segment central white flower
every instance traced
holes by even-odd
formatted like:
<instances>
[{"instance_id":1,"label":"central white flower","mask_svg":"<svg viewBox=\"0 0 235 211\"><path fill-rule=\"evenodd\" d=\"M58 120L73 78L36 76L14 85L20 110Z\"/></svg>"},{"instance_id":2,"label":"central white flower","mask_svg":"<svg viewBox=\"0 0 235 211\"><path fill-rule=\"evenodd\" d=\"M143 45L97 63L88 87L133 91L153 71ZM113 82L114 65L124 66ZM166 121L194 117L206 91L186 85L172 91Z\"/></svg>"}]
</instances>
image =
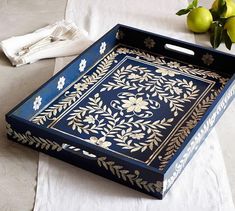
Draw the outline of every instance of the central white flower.
<instances>
[{"instance_id":1,"label":"central white flower","mask_svg":"<svg viewBox=\"0 0 235 211\"><path fill-rule=\"evenodd\" d=\"M127 100L122 100L123 104L122 107L128 111L126 112L141 112L142 108L144 110L148 110L148 106L147 108L148 102L144 101L142 97L137 98L135 97L131 97Z\"/></svg>"}]
</instances>

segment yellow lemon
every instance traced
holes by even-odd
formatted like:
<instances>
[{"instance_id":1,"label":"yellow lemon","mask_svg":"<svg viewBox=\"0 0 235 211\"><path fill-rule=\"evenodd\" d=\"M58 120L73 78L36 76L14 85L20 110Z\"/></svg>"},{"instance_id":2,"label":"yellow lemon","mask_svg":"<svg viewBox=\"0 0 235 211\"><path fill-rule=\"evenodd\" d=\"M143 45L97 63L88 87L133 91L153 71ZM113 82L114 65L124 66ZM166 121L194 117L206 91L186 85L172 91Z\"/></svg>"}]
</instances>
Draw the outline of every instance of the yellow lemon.
<instances>
[{"instance_id":1,"label":"yellow lemon","mask_svg":"<svg viewBox=\"0 0 235 211\"><path fill-rule=\"evenodd\" d=\"M235 43L235 17L230 17L232 18L229 18L224 26L224 29L226 29L228 34L228 35L233 43Z\"/></svg>"},{"instance_id":2,"label":"yellow lemon","mask_svg":"<svg viewBox=\"0 0 235 211\"><path fill-rule=\"evenodd\" d=\"M213 20L212 16L209 10L203 7L199 7L194 9L188 14L187 19L187 24L189 29L194 32L199 33L203 33L208 31L210 27Z\"/></svg>"}]
</instances>

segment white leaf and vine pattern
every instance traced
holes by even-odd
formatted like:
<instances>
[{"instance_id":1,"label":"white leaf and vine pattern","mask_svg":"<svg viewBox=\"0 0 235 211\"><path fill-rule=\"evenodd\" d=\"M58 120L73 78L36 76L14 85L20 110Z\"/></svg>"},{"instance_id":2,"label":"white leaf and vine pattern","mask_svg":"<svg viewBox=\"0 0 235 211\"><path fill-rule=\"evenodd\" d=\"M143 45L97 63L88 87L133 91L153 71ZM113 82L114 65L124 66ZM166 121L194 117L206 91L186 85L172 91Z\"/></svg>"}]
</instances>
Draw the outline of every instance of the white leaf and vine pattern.
<instances>
[{"instance_id":1,"label":"white leaf and vine pattern","mask_svg":"<svg viewBox=\"0 0 235 211\"><path fill-rule=\"evenodd\" d=\"M69 91L65 92L64 97L62 100L46 109L34 118L33 118L32 122L33 122L40 125L44 124L47 120L53 120L53 117L57 116L58 114L59 113L63 111L69 107L74 103L75 103L77 99L81 97L85 91L89 89L89 87L101 79L108 71L114 60L117 55L117 53L113 52L106 57L106 58L101 61L96 70L92 75L88 76L82 78L81 82L75 83L74 87L74 91Z\"/></svg>"},{"instance_id":2,"label":"white leaf and vine pattern","mask_svg":"<svg viewBox=\"0 0 235 211\"><path fill-rule=\"evenodd\" d=\"M215 93L212 93L204 99L202 101L198 106L196 106L191 116L191 119L175 133L170 142L167 146L166 150L163 156L159 156L160 163L159 164L159 170L163 170L169 161L172 157L177 151L181 145L190 133L193 128L194 128L206 111L214 101L216 97L218 94L218 92L213 92Z\"/></svg>"},{"instance_id":3,"label":"white leaf and vine pattern","mask_svg":"<svg viewBox=\"0 0 235 211\"><path fill-rule=\"evenodd\" d=\"M130 152L140 151L143 152L148 149L153 151L153 147L158 145L161 140L162 135L161 130L166 128L171 125L173 118L158 120L154 121L141 119L134 121L133 116L126 116L122 119L118 112L113 112L102 100L99 93L96 93L93 98L89 98L88 105L84 107L80 107L72 112L67 119L68 121L68 125L72 127L72 129L77 131L78 133L93 134L87 141L94 144L94 139L96 144L106 148L110 147L112 144L106 139L110 138L114 140L118 146L120 146L124 149L130 150ZM139 142L139 140L145 138L145 142ZM95 133L99 138L94 137ZM148 113L145 115L149 115Z\"/></svg>"},{"instance_id":4,"label":"white leaf and vine pattern","mask_svg":"<svg viewBox=\"0 0 235 211\"><path fill-rule=\"evenodd\" d=\"M107 161L107 158L105 157L101 157L97 159L97 162L99 166L104 168L108 171L109 171L115 176L116 176L121 179L130 183L134 186L135 185L139 187L141 189L145 190L145 191L154 193L157 192L162 193L163 191L163 182L161 181L157 181L154 183L147 181L140 177L140 172L137 170L136 169L133 173L128 170L124 169L124 167L120 165L117 165L115 162L111 161Z\"/></svg>"},{"instance_id":5,"label":"white leaf and vine pattern","mask_svg":"<svg viewBox=\"0 0 235 211\"><path fill-rule=\"evenodd\" d=\"M32 120L35 124L43 124L48 120L55 120L59 114L71 106L86 92L94 85L100 81L110 70L113 62L117 63L119 56L130 56L134 58L141 59L154 65L156 70L146 68L146 65L138 65L130 64L121 66L112 73L112 79L102 84L99 91L95 95L90 95L88 101L85 105L76 107L69 114L67 118L68 125L73 131L86 136L84 140L104 148L111 148L115 145L126 151L132 152L139 152L152 151L162 143L163 139L163 133L174 124L174 119L185 112L185 106L197 100L200 96L200 90L197 86L194 81L179 76L183 74L200 77L204 79L213 80L221 86L212 88L207 97L197 104L192 114L182 126L175 132L158 157L159 169L162 171L169 161L174 155L209 107L228 80L217 73L186 64L175 61L137 49L124 47L119 47L114 50L97 65L96 69L91 75L85 74L82 79L77 82L73 85L74 90L65 92L64 97L62 100L46 109ZM172 115L168 118L158 119L151 118L159 111L163 103L169 109ZM116 93L116 97L108 103L101 97L107 92L112 93Z\"/></svg>"},{"instance_id":6,"label":"white leaf and vine pattern","mask_svg":"<svg viewBox=\"0 0 235 211\"><path fill-rule=\"evenodd\" d=\"M104 84L101 92L113 90L117 89L121 89L131 91L136 90L140 95L148 91L147 97L155 97L157 96L160 101L163 101L169 105L174 116L177 116L180 111L183 112L184 102L189 102L196 99L199 91L192 81L187 81L184 79L179 79L175 76L179 73L163 68L159 68L155 70L156 73L144 67L128 65L127 67L123 67L115 72L112 81L107 84ZM168 75L170 77L164 77Z\"/></svg>"},{"instance_id":7,"label":"white leaf and vine pattern","mask_svg":"<svg viewBox=\"0 0 235 211\"><path fill-rule=\"evenodd\" d=\"M57 143L53 141L39 137L33 136L30 131L26 131L24 134L16 132L16 131L12 129L11 125L7 123L6 127L7 129L7 134L17 141L23 144L27 144L27 145L42 149L45 150L59 151L58 152L62 150L62 147Z\"/></svg>"}]
</instances>

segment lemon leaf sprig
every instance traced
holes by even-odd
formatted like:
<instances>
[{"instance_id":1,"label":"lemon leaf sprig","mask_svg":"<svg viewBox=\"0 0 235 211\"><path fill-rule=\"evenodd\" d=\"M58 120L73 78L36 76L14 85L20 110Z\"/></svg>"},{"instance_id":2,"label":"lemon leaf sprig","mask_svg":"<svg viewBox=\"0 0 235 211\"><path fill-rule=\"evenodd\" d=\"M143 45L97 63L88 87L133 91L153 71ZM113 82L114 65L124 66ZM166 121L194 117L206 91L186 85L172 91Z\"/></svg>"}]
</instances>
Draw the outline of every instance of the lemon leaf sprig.
<instances>
[{"instance_id":1,"label":"lemon leaf sprig","mask_svg":"<svg viewBox=\"0 0 235 211\"><path fill-rule=\"evenodd\" d=\"M219 19L224 17L224 13L225 15L227 11L227 2L224 0L218 0L218 9L216 10L213 8L210 9L210 11L213 17L214 22L215 21L219 20Z\"/></svg>"},{"instance_id":2,"label":"lemon leaf sprig","mask_svg":"<svg viewBox=\"0 0 235 211\"><path fill-rule=\"evenodd\" d=\"M198 0L193 0L188 6L187 8L179 10L179 11L175 14L179 16L184 15L188 13L194 9L198 7Z\"/></svg>"},{"instance_id":3,"label":"lemon leaf sprig","mask_svg":"<svg viewBox=\"0 0 235 211\"><path fill-rule=\"evenodd\" d=\"M227 49L231 50L232 45L232 41L227 31L228 30L224 27L229 18L231 18L232 17L225 18L225 14L227 13L228 6L227 8L227 2L224 0L218 0L218 7L216 11L213 7L210 10L211 13L213 17L213 22L210 29L210 42L213 48L218 48L222 42L224 42Z\"/></svg>"},{"instance_id":4,"label":"lemon leaf sprig","mask_svg":"<svg viewBox=\"0 0 235 211\"><path fill-rule=\"evenodd\" d=\"M214 48L218 48L223 41L227 49L231 50L232 43L235 43L235 2L232 0L214 0L214 1L210 10L204 7L198 5L198 0L193 0L188 6L187 8L179 10L176 15L180 16L189 13L187 16L187 25L189 30L195 33L204 33L209 32L211 46Z\"/></svg>"},{"instance_id":5,"label":"lemon leaf sprig","mask_svg":"<svg viewBox=\"0 0 235 211\"><path fill-rule=\"evenodd\" d=\"M211 26L210 38L210 42L213 48L218 48L221 43L223 39L223 24L220 24L222 23L218 21L214 21Z\"/></svg>"}]
</instances>

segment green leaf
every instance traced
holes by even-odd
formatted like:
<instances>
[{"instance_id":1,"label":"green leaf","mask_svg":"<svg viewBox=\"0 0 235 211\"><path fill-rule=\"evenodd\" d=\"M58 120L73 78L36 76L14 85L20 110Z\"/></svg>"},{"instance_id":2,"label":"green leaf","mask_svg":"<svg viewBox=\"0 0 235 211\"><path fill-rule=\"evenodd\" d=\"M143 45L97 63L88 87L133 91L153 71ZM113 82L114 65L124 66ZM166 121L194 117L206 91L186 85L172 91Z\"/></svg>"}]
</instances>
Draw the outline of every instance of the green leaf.
<instances>
[{"instance_id":1,"label":"green leaf","mask_svg":"<svg viewBox=\"0 0 235 211\"><path fill-rule=\"evenodd\" d=\"M223 35L223 39L227 48L227 49L231 50L232 44L231 38L230 37L227 32L227 30L224 30Z\"/></svg>"},{"instance_id":2,"label":"green leaf","mask_svg":"<svg viewBox=\"0 0 235 211\"><path fill-rule=\"evenodd\" d=\"M227 4L225 0L219 0L218 2L218 6L217 10L212 9L214 8L210 9L210 11L213 17L213 20L216 21L220 19L221 18L223 18L227 11Z\"/></svg>"},{"instance_id":3,"label":"green leaf","mask_svg":"<svg viewBox=\"0 0 235 211\"><path fill-rule=\"evenodd\" d=\"M184 15L190 12L190 9L182 9L180 10L175 14L179 16Z\"/></svg>"},{"instance_id":4,"label":"green leaf","mask_svg":"<svg viewBox=\"0 0 235 211\"><path fill-rule=\"evenodd\" d=\"M198 0L193 0L188 6L187 8L179 10L179 11L175 14L179 16L184 15L188 13L193 9L197 7L198 3Z\"/></svg>"},{"instance_id":5,"label":"green leaf","mask_svg":"<svg viewBox=\"0 0 235 211\"><path fill-rule=\"evenodd\" d=\"M215 22L212 24L210 36L210 41L213 48L218 48L222 41L223 35L223 27L218 21L216 22Z\"/></svg>"},{"instance_id":6,"label":"green leaf","mask_svg":"<svg viewBox=\"0 0 235 211\"><path fill-rule=\"evenodd\" d=\"M193 2L191 3L195 9L198 5L198 0L193 0Z\"/></svg>"}]
</instances>

